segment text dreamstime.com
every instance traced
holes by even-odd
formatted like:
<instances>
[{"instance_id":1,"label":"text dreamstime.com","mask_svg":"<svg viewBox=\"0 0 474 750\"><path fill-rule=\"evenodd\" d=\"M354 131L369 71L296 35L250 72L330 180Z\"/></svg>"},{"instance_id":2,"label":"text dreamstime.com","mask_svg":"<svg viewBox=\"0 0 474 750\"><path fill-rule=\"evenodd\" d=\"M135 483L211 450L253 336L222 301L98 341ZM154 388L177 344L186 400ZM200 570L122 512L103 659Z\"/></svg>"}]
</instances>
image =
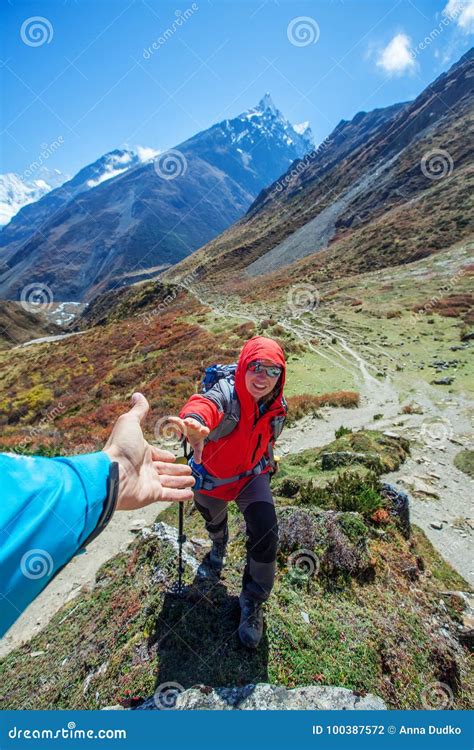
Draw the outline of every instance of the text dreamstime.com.
<instances>
[{"instance_id":1,"label":"text dreamstime.com","mask_svg":"<svg viewBox=\"0 0 474 750\"><path fill-rule=\"evenodd\" d=\"M77 729L74 722L69 722L68 727L64 727L56 729L22 729L15 726L8 731L8 735L10 739L37 739L41 740L46 739L110 739L114 740L121 739L126 739L128 733L123 729L98 729L97 731L90 729Z\"/></svg>"}]
</instances>

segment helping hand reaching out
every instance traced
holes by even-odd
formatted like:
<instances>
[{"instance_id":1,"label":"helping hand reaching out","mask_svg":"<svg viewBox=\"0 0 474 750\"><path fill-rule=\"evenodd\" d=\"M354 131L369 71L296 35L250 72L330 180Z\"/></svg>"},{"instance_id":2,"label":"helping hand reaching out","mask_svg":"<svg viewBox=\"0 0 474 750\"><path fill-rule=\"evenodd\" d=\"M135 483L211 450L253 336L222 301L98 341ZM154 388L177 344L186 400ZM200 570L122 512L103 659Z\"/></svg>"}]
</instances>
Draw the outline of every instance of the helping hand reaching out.
<instances>
[{"instance_id":1,"label":"helping hand reaching out","mask_svg":"<svg viewBox=\"0 0 474 750\"><path fill-rule=\"evenodd\" d=\"M184 501L192 499L193 493L191 487L195 484L189 466L175 463L173 454L150 445L144 438L140 424L149 410L148 400L140 393L134 393L132 397L133 406L129 411L118 418L104 449L112 461L117 461L119 465L119 492L116 510L133 510L158 501Z\"/></svg>"},{"instance_id":2,"label":"helping hand reaching out","mask_svg":"<svg viewBox=\"0 0 474 750\"><path fill-rule=\"evenodd\" d=\"M179 417L169 417L169 421L176 426L181 435L187 439L193 451L193 456L195 463L199 464L201 461L205 438L209 435L210 429L199 422L199 421L191 417L186 417L184 420Z\"/></svg>"}]
</instances>

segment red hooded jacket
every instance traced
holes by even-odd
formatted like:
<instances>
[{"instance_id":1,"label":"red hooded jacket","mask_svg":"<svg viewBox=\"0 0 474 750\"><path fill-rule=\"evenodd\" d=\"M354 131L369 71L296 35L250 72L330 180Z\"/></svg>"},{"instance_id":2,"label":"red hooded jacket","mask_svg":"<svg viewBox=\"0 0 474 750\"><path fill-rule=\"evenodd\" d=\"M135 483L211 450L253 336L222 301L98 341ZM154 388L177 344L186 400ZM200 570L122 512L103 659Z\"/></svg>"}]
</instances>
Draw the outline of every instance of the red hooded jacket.
<instances>
[{"instance_id":1,"label":"red hooded jacket","mask_svg":"<svg viewBox=\"0 0 474 750\"><path fill-rule=\"evenodd\" d=\"M286 363L282 349L276 341L256 335L243 346L239 358L235 378L235 388L240 404L240 420L232 432L216 441L210 441L205 444L202 457L202 464L208 473L219 478L225 478L240 474L254 467L268 452L268 446L273 437L271 421L275 416L286 414L286 409L282 400L286 369ZM260 416L257 402L245 387L245 376L248 364L255 359L267 359L282 367L282 371L278 384L278 392L274 400L267 405L267 410ZM218 425L224 415L215 403L201 394L194 394L186 403L178 415L183 418L197 414L211 431ZM199 490L204 494L210 495L226 500L234 500L251 477L245 477L237 481L218 487L213 490ZM269 465L263 472L271 471Z\"/></svg>"}]
</instances>

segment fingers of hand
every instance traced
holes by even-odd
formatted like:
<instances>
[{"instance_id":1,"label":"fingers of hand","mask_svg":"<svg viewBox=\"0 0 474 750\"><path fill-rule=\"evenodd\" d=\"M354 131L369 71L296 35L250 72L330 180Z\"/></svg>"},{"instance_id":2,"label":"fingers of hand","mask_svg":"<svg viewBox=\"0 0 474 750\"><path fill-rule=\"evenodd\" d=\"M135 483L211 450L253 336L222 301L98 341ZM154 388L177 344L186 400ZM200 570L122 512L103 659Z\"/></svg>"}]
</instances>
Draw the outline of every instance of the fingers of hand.
<instances>
[{"instance_id":1,"label":"fingers of hand","mask_svg":"<svg viewBox=\"0 0 474 750\"><path fill-rule=\"evenodd\" d=\"M176 429L178 433L185 436L187 432L185 421L179 417L173 416L168 416L167 422L171 423Z\"/></svg>"},{"instance_id":2,"label":"fingers of hand","mask_svg":"<svg viewBox=\"0 0 474 750\"><path fill-rule=\"evenodd\" d=\"M151 453L153 461L172 463L177 459L174 454L169 451L158 448L150 445Z\"/></svg>"},{"instance_id":3,"label":"fingers of hand","mask_svg":"<svg viewBox=\"0 0 474 750\"><path fill-rule=\"evenodd\" d=\"M193 418L185 418L184 422L187 428L187 434L188 440L194 436L205 437L209 434L209 429Z\"/></svg>"},{"instance_id":4,"label":"fingers of hand","mask_svg":"<svg viewBox=\"0 0 474 750\"><path fill-rule=\"evenodd\" d=\"M175 502L182 502L194 499L193 498L193 491L190 489L173 489L164 487L162 493L160 500L162 501Z\"/></svg>"},{"instance_id":5,"label":"fingers of hand","mask_svg":"<svg viewBox=\"0 0 474 750\"><path fill-rule=\"evenodd\" d=\"M132 401L133 407L129 410L128 414L133 416L137 418L140 423L143 420L147 413L149 409L149 404L147 400L143 394L137 392L132 395Z\"/></svg>"},{"instance_id":6,"label":"fingers of hand","mask_svg":"<svg viewBox=\"0 0 474 750\"><path fill-rule=\"evenodd\" d=\"M199 441L194 443L192 446L194 453L193 457L195 462L197 463L201 463L202 454L203 450L203 445L204 445L202 440Z\"/></svg>"},{"instance_id":7,"label":"fingers of hand","mask_svg":"<svg viewBox=\"0 0 474 750\"><path fill-rule=\"evenodd\" d=\"M161 484L164 489L166 487L171 488L182 489L189 488L193 486L195 482L194 477L190 476L181 476L162 474L159 478Z\"/></svg>"},{"instance_id":8,"label":"fingers of hand","mask_svg":"<svg viewBox=\"0 0 474 750\"><path fill-rule=\"evenodd\" d=\"M152 461L157 471L161 475L171 475L185 477L183 476L191 475L191 468L186 464L171 464L167 462L159 461Z\"/></svg>"}]
</instances>

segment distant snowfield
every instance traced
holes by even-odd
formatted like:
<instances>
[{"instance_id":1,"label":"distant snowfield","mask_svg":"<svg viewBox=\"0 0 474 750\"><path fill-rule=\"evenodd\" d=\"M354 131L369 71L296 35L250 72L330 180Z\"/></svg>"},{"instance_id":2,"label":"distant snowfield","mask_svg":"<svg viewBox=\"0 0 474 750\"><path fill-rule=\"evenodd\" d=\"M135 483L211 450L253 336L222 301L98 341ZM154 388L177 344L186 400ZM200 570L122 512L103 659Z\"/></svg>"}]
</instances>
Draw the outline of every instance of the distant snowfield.
<instances>
[{"instance_id":1,"label":"distant snowfield","mask_svg":"<svg viewBox=\"0 0 474 750\"><path fill-rule=\"evenodd\" d=\"M0 176L0 226L6 225L18 212L22 207L38 200L55 188L63 184L69 178L58 170L51 170L46 168L42 168L38 170L37 178L30 180L25 180L20 175L13 173L7 173Z\"/></svg>"}]
</instances>

